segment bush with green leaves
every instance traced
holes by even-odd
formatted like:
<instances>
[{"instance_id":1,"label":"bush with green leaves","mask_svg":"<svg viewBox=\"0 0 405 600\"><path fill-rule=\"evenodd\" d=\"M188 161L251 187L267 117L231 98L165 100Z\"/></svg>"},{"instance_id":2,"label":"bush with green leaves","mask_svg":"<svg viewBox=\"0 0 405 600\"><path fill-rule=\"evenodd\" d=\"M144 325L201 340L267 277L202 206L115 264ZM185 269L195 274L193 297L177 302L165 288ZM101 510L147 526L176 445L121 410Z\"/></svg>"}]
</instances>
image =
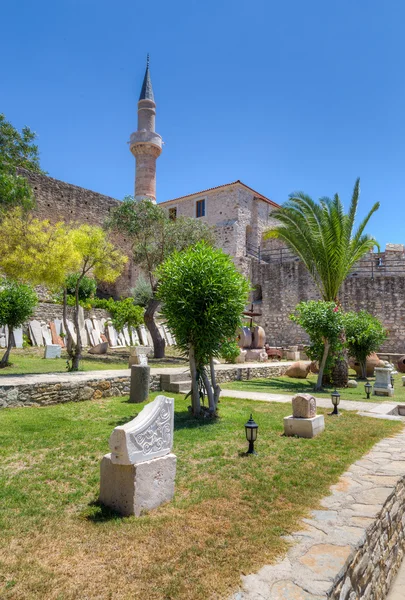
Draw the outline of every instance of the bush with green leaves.
<instances>
[{"instance_id":1,"label":"bush with green leaves","mask_svg":"<svg viewBox=\"0 0 405 600\"><path fill-rule=\"evenodd\" d=\"M37 304L38 300L37 296L33 289L28 285L8 280L3 280L0 285L0 326L8 326L8 333L9 337L6 351L0 362L0 368L4 368L9 364L8 361L12 346L14 330L19 327L31 317Z\"/></svg>"},{"instance_id":2,"label":"bush with green leaves","mask_svg":"<svg viewBox=\"0 0 405 600\"><path fill-rule=\"evenodd\" d=\"M362 378L366 379L366 358L373 352L377 352L387 337L387 332L380 321L376 317L365 311L349 312L344 315L344 322L346 337L346 343L349 354L359 362L361 367Z\"/></svg>"},{"instance_id":3,"label":"bush with green leaves","mask_svg":"<svg viewBox=\"0 0 405 600\"><path fill-rule=\"evenodd\" d=\"M111 299L107 302L108 309L111 315L111 320L112 324L117 331L122 332L125 327L127 327L129 333L131 346L133 344L133 340L131 330L131 328L135 328L144 323L144 310L141 306L135 305L133 298L127 298L119 301L115 301Z\"/></svg>"},{"instance_id":4,"label":"bush with green leaves","mask_svg":"<svg viewBox=\"0 0 405 600\"><path fill-rule=\"evenodd\" d=\"M311 360L315 360L319 362L319 370L318 379L315 387L316 391L322 388L322 380L324 372L328 372L332 369L336 356L338 356L343 347L342 342L342 335L344 331L344 322L342 310L333 301L329 302L321 300L317 301L309 301L299 303L290 318L304 329L310 338L310 344L307 348L307 354Z\"/></svg>"},{"instance_id":5,"label":"bush with green leaves","mask_svg":"<svg viewBox=\"0 0 405 600\"><path fill-rule=\"evenodd\" d=\"M94 297L97 289L97 282L92 278L85 276L81 277L81 273L72 273L67 277L66 282L66 287L67 295L70 296L75 297L76 287L77 282L80 277L78 292L79 301L86 301Z\"/></svg>"},{"instance_id":6,"label":"bush with green leaves","mask_svg":"<svg viewBox=\"0 0 405 600\"><path fill-rule=\"evenodd\" d=\"M241 324L242 313L246 304L250 287L248 282L237 270L230 256L221 250L215 249L204 242L200 242L181 252L175 252L156 270L159 283L157 294L162 303L162 313L170 329L176 337L177 345L183 353L189 357L192 382L192 411L195 416L201 416L201 401L207 394L209 405L209 412L215 415L220 389L216 382L213 358L221 356L221 346L234 336L237 329ZM208 365L210 369L211 382L208 375Z\"/></svg>"},{"instance_id":7,"label":"bush with green leaves","mask_svg":"<svg viewBox=\"0 0 405 600\"><path fill-rule=\"evenodd\" d=\"M228 363L235 363L236 359L240 354L240 349L237 343L234 339L225 341L221 346L220 351L220 356Z\"/></svg>"},{"instance_id":8,"label":"bush with green leaves","mask_svg":"<svg viewBox=\"0 0 405 600\"><path fill-rule=\"evenodd\" d=\"M140 305L138 306L146 307L151 299L153 298L153 291L150 282L145 279L141 274L138 278L134 287L131 291L132 296L134 299L135 304Z\"/></svg>"}]
</instances>

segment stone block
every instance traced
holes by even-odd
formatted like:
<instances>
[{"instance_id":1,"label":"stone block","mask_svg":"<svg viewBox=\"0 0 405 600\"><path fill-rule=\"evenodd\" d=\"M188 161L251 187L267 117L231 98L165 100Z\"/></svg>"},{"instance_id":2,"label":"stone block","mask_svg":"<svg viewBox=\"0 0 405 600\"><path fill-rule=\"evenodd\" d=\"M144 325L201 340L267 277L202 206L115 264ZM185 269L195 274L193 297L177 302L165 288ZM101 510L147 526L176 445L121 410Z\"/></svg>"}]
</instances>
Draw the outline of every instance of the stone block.
<instances>
[{"instance_id":1,"label":"stone block","mask_svg":"<svg viewBox=\"0 0 405 600\"><path fill-rule=\"evenodd\" d=\"M298 361L289 366L285 372L285 375L292 378L298 378L303 379L307 377L310 371L311 363L306 361Z\"/></svg>"},{"instance_id":2,"label":"stone block","mask_svg":"<svg viewBox=\"0 0 405 600\"><path fill-rule=\"evenodd\" d=\"M301 394L296 394L292 399L292 409L294 418L312 418L316 416L316 401L314 397L310 394L303 393Z\"/></svg>"},{"instance_id":3,"label":"stone block","mask_svg":"<svg viewBox=\"0 0 405 600\"><path fill-rule=\"evenodd\" d=\"M353 380L348 380L347 387L350 388L356 388L358 387L358 383L357 381L352 379Z\"/></svg>"},{"instance_id":4,"label":"stone block","mask_svg":"<svg viewBox=\"0 0 405 600\"><path fill-rule=\"evenodd\" d=\"M100 494L99 499L102 504L116 511L124 516L134 515L139 516L145 512L157 507L173 498L175 489L176 457L173 453L162 457L156 458L137 464L124 465L113 463L110 454L103 456L100 467Z\"/></svg>"},{"instance_id":5,"label":"stone block","mask_svg":"<svg viewBox=\"0 0 405 600\"><path fill-rule=\"evenodd\" d=\"M146 401L148 398L149 393L150 375L150 367L142 365L131 365L131 377L130 392L129 403L140 403Z\"/></svg>"},{"instance_id":6,"label":"stone block","mask_svg":"<svg viewBox=\"0 0 405 600\"><path fill-rule=\"evenodd\" d=\"M258 348L260 349L246 349L246 353L245 358L246 362L264 362L268 360L267 352L263 349Z\"/></svg>"},{"instance_id":7,"label":"stone block","mask_svg":"<svg viewBox=\"0 0 405 600\"><path fill-rule=\"evenodd\" d=\"M99 355L107 354L108 348L108 342L102 342L91 348L88 350L88 354Z\"/></svg>"},{"instance_id":8,"label":"stone block","mask_svg":"<svg viewBox=\"0 0 405 600\"><path fill-rule=\"evenodd\" d=\"M61 346L58 344L47 344L45 347L44 359L60 358L61 356Z\"/></svg>"},{"instance_id":9,"label":"stone block","mask_svg":"<svg viewBox=\"0 0 405 600\"><path fill-rule=\"evenodd\" d=\"M296 436L306 438L312 438L321 433L325 429L324 416L322 415L318 415L312 418L305 419L303 418L296 418L292 415L284 418L284 434L287 436Z\"/></svg>"}]
</instances>

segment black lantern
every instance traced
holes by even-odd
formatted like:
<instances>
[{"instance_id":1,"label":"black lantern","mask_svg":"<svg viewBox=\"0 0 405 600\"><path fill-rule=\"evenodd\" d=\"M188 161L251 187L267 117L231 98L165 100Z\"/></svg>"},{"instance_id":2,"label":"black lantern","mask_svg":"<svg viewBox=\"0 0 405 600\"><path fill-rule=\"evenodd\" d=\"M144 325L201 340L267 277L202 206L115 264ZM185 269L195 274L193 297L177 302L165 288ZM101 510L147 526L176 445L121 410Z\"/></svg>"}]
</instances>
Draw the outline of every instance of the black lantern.
<instances>
[{"instance_id":1,"label":"black lantern","mask_svg":"<svg viewBox=\"0 0 405 600\"><path fill-rule=\"evenodd\" d=\"M339 392L335 389L335 391L333 391L331 395L332 403L334 407L334 409L332 413L329 414L334 415L339 415L338 406L340 402L340 396Z\"/></svg>"},{"instance_id":2,"label":"black lantern","mask_svg":"<svg viewBox=\"0 0 405 600\"><path fill-rule=\"evenodd\" d=\"M371 389L372 391L372 386L367 380L367 383L365 385L365 390L367 398L368 399L370 399Z\"/></svg>"},{"instance_id":3,"label":"black lantern","mask_svg":"<svg viewBox=\"0 0 405 600\"><path fill-rule=\"evenodd\" d=\"M390 380L392 388L394 388L394 385L395 379L393 374L390 375Z\"/></svg>"},{"instance_id":4,"label":"black lantern","mask_svg":"<svg viewBox=\"0 0 405 600\"><path fill-rule=\"evenodd\" d=\"M249 419L245 426L246 438L249 443L249 447L247 453L248 454L258 454L254 450L254 443L257 439L257 435L258 425L254 420L252 414L251 414Z\"/></svg>"}]
</instances>

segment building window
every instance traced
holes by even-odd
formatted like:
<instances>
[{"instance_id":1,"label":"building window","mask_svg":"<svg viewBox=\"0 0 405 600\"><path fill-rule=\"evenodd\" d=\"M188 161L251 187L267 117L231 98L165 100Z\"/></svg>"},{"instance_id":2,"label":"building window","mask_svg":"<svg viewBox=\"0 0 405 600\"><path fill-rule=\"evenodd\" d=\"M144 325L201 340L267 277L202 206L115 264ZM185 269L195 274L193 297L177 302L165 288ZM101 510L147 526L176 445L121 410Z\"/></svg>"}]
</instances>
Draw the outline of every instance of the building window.
<instances>
[{"instance_id":1,"label":"building window","mask_svg":"<svg viewBox=\"0 0 405 600\"><path fill-rule=\"evenodd\" d=\"M196 203L196 216L197 218L206 216L205 215L205 199L201 199L203 200L198 200Z\"/></svg>"},{"instance_id":2,"label":"building window","mask_svg":"<svg viewBox=\"0 0 405 600\"><path fill-rule=\"evenodd\" d=\"M173 221L175 221L177 217L177 208L175 207L171 208L169 208L169 219Z\"/></svg>"}]
</instances>

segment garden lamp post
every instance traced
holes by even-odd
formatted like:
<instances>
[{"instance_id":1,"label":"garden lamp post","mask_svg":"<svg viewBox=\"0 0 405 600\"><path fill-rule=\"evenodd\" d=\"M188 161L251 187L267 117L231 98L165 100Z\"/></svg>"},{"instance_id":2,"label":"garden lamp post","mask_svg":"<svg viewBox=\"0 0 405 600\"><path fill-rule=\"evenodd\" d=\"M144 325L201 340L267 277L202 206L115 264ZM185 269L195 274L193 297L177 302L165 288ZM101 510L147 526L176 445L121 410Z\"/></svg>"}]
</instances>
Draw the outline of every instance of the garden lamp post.
<instances>
[{"instance_id":1,"label":"garden lamp post","mask_svg":"<svg viewBox=\"0 0 405 600\"><path fill-rule=\"evenodd\" d=\"M367 398L368 399L370 399L371 389L372 391L372 385L367 380L367 383L365 385L365 390Z\"/></svg>"},{"instance_id":2,"label":"garden lamp post","mask_svg":"<svg viewBox=\"0 0 405 600\"><path fill-rule=\"evenodd\" d=\"M331 395L332 403L334 407L333 412L329 414L339 416L338 406L340 402L340 396L339 392L335 389L332 393Z\"/></svg>"},{"instance_id":3,"label":"garden lamp post","mask_svg":"<svg viewBox=\"0 0 405 600\"><path fill-rule=\"evenodd\" d=\"M252 414L251 414L249 419L245 426L246 438L249 443L248 450L246 454L258 454L254 450L254 443L257 439L257 435L258 425L254 420Z\"/></svg>"}]
</instances>

